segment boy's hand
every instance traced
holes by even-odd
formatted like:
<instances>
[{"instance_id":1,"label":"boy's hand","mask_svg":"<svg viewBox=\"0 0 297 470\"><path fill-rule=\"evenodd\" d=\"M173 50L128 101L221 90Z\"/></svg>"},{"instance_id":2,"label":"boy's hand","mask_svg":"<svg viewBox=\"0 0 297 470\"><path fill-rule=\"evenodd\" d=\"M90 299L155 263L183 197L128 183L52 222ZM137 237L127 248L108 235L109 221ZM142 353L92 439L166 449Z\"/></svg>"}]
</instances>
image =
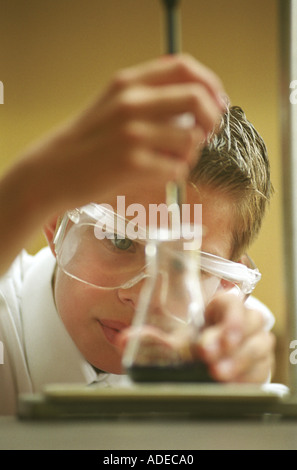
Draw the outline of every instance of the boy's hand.
<instances>
[{"instance_id":1,"label":"boy's hand","mask_svg":"<svg viewBox=\"0 0 297 470\"><path fill-rule=\"evenodd\" d=\"M178 329L174 335L166 333L157 327L153 328L145 325L141 328L128 328L119 335L119 348L123 352L129 340L136 336L143 347L143 354L148 362L156 359L156 354L162 364L162 359L172 359L173 363L180 356L185 362L196 360L205 362L212 377L218 382L257 383L265 383L273 372L274 362L274 335L270 332L265 331L263 315L258 311L246 308L242 302L232 294L223 294L218 296L207 306L205 314L206 323L197 343L193 344L189 337L189 332L180 333Z\"/></svg>"},{"instance_id":2,"label":"boy's hand","mask_svg":"<svg viewBox=\"0 0 297 470\"><path fill-rule=\"evenodd\" d=\"M1 258L0 273L5 270L39 227L55 215L74 207L78 207L93 201L103 201L106 193L124 182L128 187L137 183L141 191L152 190L152 183L163 188L166 182L187 175L191 164L197 156L197 147L212 130L225 108L221 97L224 93L221 83L214 73L188 55L173 55L127 69L117 73L105 92L76 117L30 148L1 180L0 191L0 209L2 220L0 235L1 246L7 247ZM175 117L189 112L195 119L194 128L177 127Z\"/></svg>"},{"instance_id":3,"label":"boy's hand","mask_svg":"<svg viewBox=\"0 0 297 470\"><path fill-rule=\"evenodd\" d=\"M124 181L128 184L142 181L149 190L152 180L163 186L165 182L187 176L189 168L197 157L197 148L213 130L225 108L222 98L224 91L221 82L214 73L188 55L177 55L162 58L118 72L112 80L106 91L85 110L48 140L37 151L35 156L40 157L40 172L45 174L41 181L49 181L50 187L49 201L57 206L61 205L61 210L85 204L92 200L100 200L105 191ZM177 126L175 117L189 112L194 118L194 125L191 129ZM43 186L41 194L45 195L47 186Z\"/></svg>"},{"instance_id":4,"label":"boy's hand","mask_svg":"<svg viewBox=\"0 0 297 470\"><path fill-rule=\"evenodd\" d=\"M207 307L205 313L206 325L197 345L196 353L205 361L213 378L223 382L238 382L265 383L273 371L274 363L274 353L275 339L273 333L265 331L263 317L261 312L246 308L243 303L232 294L222 294L214 299Z\"/></svg>"}]
</instances>

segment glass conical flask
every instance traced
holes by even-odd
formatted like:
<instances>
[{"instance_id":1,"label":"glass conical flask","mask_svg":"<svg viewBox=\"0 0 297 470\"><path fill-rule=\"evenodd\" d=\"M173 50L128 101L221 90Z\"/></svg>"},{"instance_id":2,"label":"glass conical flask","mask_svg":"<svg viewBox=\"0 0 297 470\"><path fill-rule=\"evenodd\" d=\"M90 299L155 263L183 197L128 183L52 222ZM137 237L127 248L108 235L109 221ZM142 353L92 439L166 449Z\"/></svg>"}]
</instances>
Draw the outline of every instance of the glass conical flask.
<instances>
[{"instance_id":1,"label":"glass conical flask","mask_svg":"<svg viewBox=\"0 0 297 470\"><path fill-rule=\"evenodd\" d=\"M199 249L185 249L186 240L182 238L175 239L160 232L155 238L148 241L146 248L147 276L141 291L129 339L123 357L123 366L132 380L137 382L180 381L210 381L206 366L195 358L192 352L192 346L204 324L204 305L200 286Z\"/></svg>"}]
</instances>

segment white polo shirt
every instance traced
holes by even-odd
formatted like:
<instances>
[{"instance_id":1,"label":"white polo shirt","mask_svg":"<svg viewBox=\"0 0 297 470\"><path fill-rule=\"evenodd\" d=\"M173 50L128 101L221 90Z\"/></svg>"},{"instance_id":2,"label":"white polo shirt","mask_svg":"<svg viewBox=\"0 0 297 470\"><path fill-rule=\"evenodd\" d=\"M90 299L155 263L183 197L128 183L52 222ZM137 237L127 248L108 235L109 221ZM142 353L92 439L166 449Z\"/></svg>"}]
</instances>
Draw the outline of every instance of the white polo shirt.
<instances>
[{"instance_id":1,"label":"white polo shirt","mask_svg":"<svg viewBox=\"0 0 297 470\"><path fill-rule=\"evenodd\" d=\"M2 349L4 353L0 361L0 415L7 414L15 414L18 394L41 391L46 384L55 383L81 383L89 384L96 382L103 386L119 385L125 381L125 376L103 373L97 374L95 370L84 358L74 343L63 324L55 306L52 288L52 278L55 265L55 259L48 247L41 250L36 256L30 256L24 250L15 261L8 272L0 280L0 338ZM249 306L261 310L266 319L266 329L271 328L274 322L273 314L262 303L253 298L249 298Z\"/></svg>"}]
</instances>

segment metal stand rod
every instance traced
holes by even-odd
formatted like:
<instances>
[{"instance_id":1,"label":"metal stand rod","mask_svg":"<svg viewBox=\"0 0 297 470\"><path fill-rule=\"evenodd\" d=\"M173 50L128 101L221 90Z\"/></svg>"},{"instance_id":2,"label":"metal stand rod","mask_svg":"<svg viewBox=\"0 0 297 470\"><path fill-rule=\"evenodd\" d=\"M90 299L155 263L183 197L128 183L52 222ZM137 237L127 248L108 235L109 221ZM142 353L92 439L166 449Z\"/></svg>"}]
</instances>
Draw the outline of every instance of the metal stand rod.
<instances>
[{"instance_id":1,"label":"metal stand rod","mask_svg":"<svg viewBox=\"0 0 297 470\"><path fill-rule=\"evenodd\" d=\"M166 20L167 36L166 34L167 42L167 53L172 54L177 53L180 49L179 25L177 8L178 6L179 0L162 0L165 7Z\"/></svg>"},{"instance_id":2,"label":"metal stand rod","mask_svg":"<svg viewBox=\"0 0 297 470\"><path fill-rule=\"evenodd\" d=\"M284 246L285 266L286 295L287 303L287 324L289 344L287 345L288 349L288 360L289 362L290 342L297 339L297 102L295 105L291 98L292 89L290 87L293 80L297 80L297 4L296 0L279 0L280 34L280 87L281 103L280 107L281 123L282 155L283 201ZM289 386L292 393L297 392L297 364L289 364Z\"/></svg>"},{"instance_id":3,"label":"metal stand rod","mask_svg":"<svg viewBox=\"0 0 297 470\"><path fill-rule=\"evenodd\" d=\"M166 19L166 48L168 54L173 54L177 53L180 49L179 33L179 29L178 8L179 0L162 0L164 7ZM185 194L185 182L178 182L169 182L166 187L166 202L168 206L173 204L177 204L180 212L180 217L182 213L182 203L184 202Z\"/></svg>"}]
</instances>

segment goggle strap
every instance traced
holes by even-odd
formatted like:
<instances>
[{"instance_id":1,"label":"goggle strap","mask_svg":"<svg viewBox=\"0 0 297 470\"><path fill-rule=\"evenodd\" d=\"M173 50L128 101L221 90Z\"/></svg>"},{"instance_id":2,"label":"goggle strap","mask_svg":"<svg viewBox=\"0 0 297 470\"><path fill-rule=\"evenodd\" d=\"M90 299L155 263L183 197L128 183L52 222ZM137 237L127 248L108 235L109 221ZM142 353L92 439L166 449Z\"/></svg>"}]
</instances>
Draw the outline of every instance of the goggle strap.
<instances>
[{"instance_id":1,"label":"goggle strap","mask_svg":"<svg viewBox=\"0 0 297 470\"><path fill-rule=\"evenodd\" d=\"M65 231L69 220L67 215L64 215L59 226L58 227L54 236L53 242L55 247L55 252L58 253L61 247L62 242L64 237Z\"/></svg>"}]
</instances>

